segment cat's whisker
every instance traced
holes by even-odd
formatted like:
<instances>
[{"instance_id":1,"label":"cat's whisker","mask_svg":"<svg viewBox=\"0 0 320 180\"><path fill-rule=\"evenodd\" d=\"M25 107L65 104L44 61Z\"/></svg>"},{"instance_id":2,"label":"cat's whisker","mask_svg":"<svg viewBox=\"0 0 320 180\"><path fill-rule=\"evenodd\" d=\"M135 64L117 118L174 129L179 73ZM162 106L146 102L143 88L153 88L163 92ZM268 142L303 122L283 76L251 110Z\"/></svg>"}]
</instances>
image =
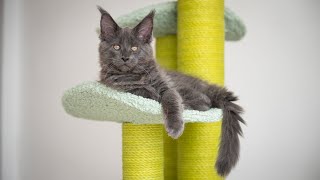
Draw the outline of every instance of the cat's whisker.
<instances>
[{"instance_id":1,"label":"cat's whisker","mask_svg":"<svg viewBox=\"0 0 320 180\"><path fill-rule=\"evenodd\" d=\"M148 78L151 79L150 73L143 67L142 66L143 71L147 74Z\"/></svg>"}]
</instances>

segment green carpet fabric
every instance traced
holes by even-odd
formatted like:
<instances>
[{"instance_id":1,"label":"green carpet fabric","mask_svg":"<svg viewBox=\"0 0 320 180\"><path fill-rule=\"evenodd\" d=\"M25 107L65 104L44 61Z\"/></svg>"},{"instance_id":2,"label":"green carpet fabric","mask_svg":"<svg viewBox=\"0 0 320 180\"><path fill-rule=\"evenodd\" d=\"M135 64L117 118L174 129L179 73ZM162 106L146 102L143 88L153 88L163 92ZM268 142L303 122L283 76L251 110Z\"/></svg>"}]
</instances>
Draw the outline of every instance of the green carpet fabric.
<instances>
[{"instance_id":1,"label":"green carpet fabric","mask_svg":"<svg viewBox=\"0 0 320 180\"><path fill-rule=\"evenodd\" d=\"M73 116L86 119L94 120L120 122L118 123L129 122L137 124L161 124L163 121L161 110L161 105L156 101L131 94L131 93L120 92L107 87L99 82L85 82L70 89L65 92L62 98L63 107L67 113ZM219 121L222 117L222 111L219 109L212 109L203 112L192 110L185 110L183 113L183 119L187 122L212 122Z\"/></svg>"}]
</instances>

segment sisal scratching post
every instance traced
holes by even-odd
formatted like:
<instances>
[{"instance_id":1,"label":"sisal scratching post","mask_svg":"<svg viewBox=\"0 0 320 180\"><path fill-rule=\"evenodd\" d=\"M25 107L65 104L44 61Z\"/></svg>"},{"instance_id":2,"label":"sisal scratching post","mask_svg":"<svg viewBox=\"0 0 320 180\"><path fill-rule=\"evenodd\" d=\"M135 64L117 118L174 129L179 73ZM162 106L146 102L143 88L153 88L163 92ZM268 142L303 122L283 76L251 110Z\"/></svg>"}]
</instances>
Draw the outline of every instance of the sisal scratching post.
<instances>
[{"instance_id":1,"label":"sisal scratching post","mask_svg":"<svg viewBox=\"0 0 320 180\"><path fill-rule=\"evenodd\" d=\"M158 63L163 67L170 70L176 70L177 66L177 40L176 35L167 35L169 36L159 37L156 40L156 57ZM163 138L164 146L164 179L167 180L173 180L177 179L177 140L175 140L168 136L166 131L164 130Z\"/></svg>"},{"instance_id":2,"label":"sisal scratching post","mask_svg":"<svg viewBox=\"0 0 320 180\"><path fill-rule=\"evenodd\" d=\"M122 144L123 149L122 153L123 165L123 180L139 180L143 179L150 180L148 179L157 180L163 180L164 175L163 174L163 124L144 124L140 125L128 123L123 123L122 128Z\"/></svg>"},{"instance_id":3,"label":"sisal scratching post","mask_svg":"<svg viewBox=\"0 0 320 180\"><path fill-rule=\"evenodd\" d=\"M176 70L177 66L177 39L176 35L169 35L162 37L158 37L156 40L156 57L157 61L161 66L161 67L165 68L169 70Z\"/></svg>"},{"instance_id":4,"label":"sisal scratching post","mask_svg":"<svg viewBox=\"0 0 320 180\"><path fill-rule=\"evenodd\" d=\"M177 8L178 16L178 31L177 35L178 47L177 51L178 61L178 70L185 73L198 77L212 83L223 85L224 81L224 0L179 0ZM178 140L178 179L182 180L191 179L213 179L215 180L224 179L216 173L214 166L217 157L219 140L220 136L221 122L213 123L198 123L186 124L183 135Z\"/></svg>"}]
</instances>

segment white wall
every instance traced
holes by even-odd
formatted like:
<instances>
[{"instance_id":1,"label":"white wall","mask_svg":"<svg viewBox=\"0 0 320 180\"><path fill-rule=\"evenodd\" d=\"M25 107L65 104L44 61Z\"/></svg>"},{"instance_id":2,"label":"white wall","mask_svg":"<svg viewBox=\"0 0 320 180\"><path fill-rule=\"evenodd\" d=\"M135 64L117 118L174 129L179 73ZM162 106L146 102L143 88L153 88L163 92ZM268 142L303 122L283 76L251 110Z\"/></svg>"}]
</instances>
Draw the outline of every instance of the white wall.
<instances>
[{"instance_id":1,"label":"white wall","mask_svg":"<svg viewBox=\"0 0 320 180\"><path fill-rule=\"evenodd\" d=\"M240 95L241 101L246 110L245 118L249 124L245 129L245 138L242 142L242 149L241 160L235 171L231 174L230 179L254 179L268 179L313 180L320 179L320 157L318 153L320 149L319 133L320 87L320 34L320 1L314 0L274 0L268 1L257 0L253 1L230 1L230 5L244 18L248 28L248 35L241 43L233 44L227 44L226 53L226 76L227 84Z\"/></svg>"},{"instance_id":2,"label":"white wall","mask_svg":"<svg viewBox=\"0 0 320 180\"><path fill-rule=\"evenodd\" d=\"M21 5L19 0L12 0L10 1L6 1L1 8L1 17L3 21L1 35L2 44L1 65L1 130L1 175L1 179L6 180L13 180L17 179L19 170L18 165L20 149L19 139L20 135L20 122L22 109L21 104L22 101L21 96L21 89L23 88L21 84L22 74L21 61L22 54L21 46L22 40L21 33L22 35L21 26Z\"/></svg>"},{"instance_id":3,"label":"white wall","mask_svg":"<svg viewBox=\"0 0 320 180\"><path fill-rule=\"evenodd\" d=\"M27 0L22 3L18 0L5 0L5 10L2 88L3 95L2 102L2 179L7 180L103 180L107 179L114 180L121 179L121 126L117 124L80 120L67 115L62 108L60 100L63 91L82 81L97 79L99 69L97 48L98 40L95 30L99 21L99 14L96 8L97 4L105 8L115 17L140 7L165 0L122 0L116 1L106 0L102 1L70 0ZM244 129L245 137L242 141L242 149L240 162L228 179L247 180L287 179L294 180L306 179L315 180L320 178L319 168L320 164L320 145L318 128L320 116L317 112L320 106L320 74L319 70L320 44L320 2L316 0L271 0L229 1L225 3L237 12L247 24L248 34L242 42L226 43L226 85L240 96L240 103L247 109L244 117L249 124Z\"/></svg>"}]
</instances>

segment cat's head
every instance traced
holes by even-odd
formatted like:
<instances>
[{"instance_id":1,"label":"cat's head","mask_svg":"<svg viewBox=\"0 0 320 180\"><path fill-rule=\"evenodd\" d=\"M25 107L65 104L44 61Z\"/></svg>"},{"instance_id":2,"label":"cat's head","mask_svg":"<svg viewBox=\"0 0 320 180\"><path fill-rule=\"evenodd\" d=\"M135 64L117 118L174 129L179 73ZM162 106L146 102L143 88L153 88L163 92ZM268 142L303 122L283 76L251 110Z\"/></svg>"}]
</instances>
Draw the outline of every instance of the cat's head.
<instances>
[{"instance_id":1,"label":"cat's head","mask_svg":"<svg viewBox=\"0 0 320 180\"><path fill-rule=\"evenodd\" d=\"M101 40L99 49L100 55L100 62L102 66L112 66L116 69L120 71L125 72L129 71L133 69L138 65L140 65L144 62L153 60L153 53L152 48L150 44L152 40L152 36L154 11L151 11L136 27L132 28L122 28L118 26L109 13L100 7L97 7L101 13L100 28L100 40Z\"/></svg>"}]
</instances>

